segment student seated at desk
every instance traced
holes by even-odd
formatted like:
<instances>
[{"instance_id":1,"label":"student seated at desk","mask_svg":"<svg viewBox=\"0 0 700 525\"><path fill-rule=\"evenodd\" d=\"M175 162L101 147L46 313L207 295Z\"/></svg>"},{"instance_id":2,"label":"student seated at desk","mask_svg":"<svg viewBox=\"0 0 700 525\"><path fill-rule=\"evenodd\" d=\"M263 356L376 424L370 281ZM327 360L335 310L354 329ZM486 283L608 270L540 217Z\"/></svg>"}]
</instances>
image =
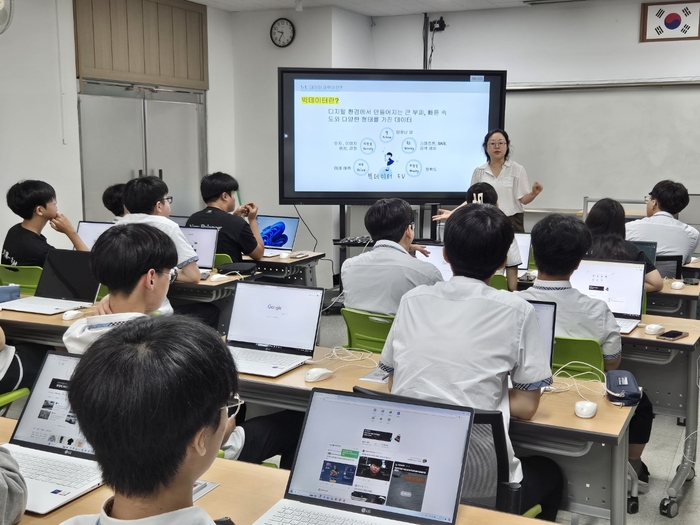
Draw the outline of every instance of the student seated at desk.
<instances>
[{"instance_id":1,"label":"student seated at desk","mask_svg":"<svg viewBox=\"0 0 700 525\"><path fill-rule=\"evenodd\" d=\"M103 205L115 216L113 222L116 222L127 213L124 207L123 200L123 194L126 183L120 183L108 187L103 193L102 198Z\"/></svg>"},{"instance_id":2,"label":"student seated at desk","mask_svg":"<svg viewBox=\"0 0 700 525\"><path fill-rule=\"evenodd\" d=\"M345 297L344 303L346 307L358 310L389 315L395 315L402 296L408 291L419 285L430 285L443 281L440 271L432 264L417 259L409 254L410 250L421 249L416 245L412 245L414 237L414 217L412 208L407 202L397 198L379 200L368 209L364 219L365 226L375 244L370 251L346 260L341 269L341 276Z\"/></svg>"},{"instance_id":3,"label":"student seated at desk","mask_svg":"<svg viewBox=\"0 0 700 525\"><path fill-rule=\"evenodd\" d=\"M162 304L171 282L176 275L177 253L174 243L167 235L156 228L145 224L115 225L100 235L91 252L90 260L91 270L95 278L109 289L112 314L89 317L78 320L72 324L62 337L68 352L82 354L97 340L116 327L136 318L146 318ZM280 464L282 468L291 468L303 418L303 413L292 411L283 411L247 420L236 427L222 446L225 458L258 463L278 454L282 456Z\"/></svg>"},{"instance_id":4,"label":"student seated at desk","mask_svg":"<svg viewBox=\"0 0 700 525\"><path fill-rule=\"evenodd\" d=\"M231 354L218 334L195 320L184 317L161 316L134 320L114 328L96 340L87 350L71 378L68 397L85 437L94 449L105 482L116 494L105 502L99 515L78 516L65 521L63 525L112 525L130 523L142 525L168 525L172 524L215 525L213 521L201 507L193 506L192 485L213 463L229 428L228 408L239 406L237 373Z\"/></svg>"},{"instance_id":5,"label":"student seated at desk","mask_svg":"<svg viewBox=\"0 0 700 525\"><path fill-rule=\"evenodd\" d=\"M605 198L595 203L586 217L585 223L590 230L593 239L592 246L586 257L598 259L617 260L624 260L644 262L645 266L645 282L644 287L647 292L653 292L663 290L663 279L659 272L643 251L636 247L632 242L625 240L625 211L621 204L613 199Z\"/></svg>"},{"instance_id":6,"label":"student seated at desk","mask_svg":"<svg viewBox=\"0 0 700 525\"><path fill-rule=\"evenodd\" d=\"M626 228L626 239L632 241L648 241L657 242L657 255L667 256L682 255L684 264L689 263L693 254L697 248L700 236L698 230L674 218L676 214L680 213L689 203L689 193L683 184L665 180L656 184L647 198L645 196L647 217L627 223Z\"/></svg>"},{"instance_id":7,"label":"student seated at desk","mask_svg":"<svg viewBox=\"0 0 700 525\"><path fill-rule=\"evenodd\" d=\"M592 238L587 226L577 218L555 213L544 218L533 227L531 235L533 252L539 275L531 288L518 294L528 300L550 301L557 303L555 336L595 339L601 346L606 371L617 369L621 361L621 338L619 328L611 311L604 301L588 297L571 286L569 279L591 246ZM651 403L645 392L630 423L629 442L629 460L643 483L648 483L649 471L641 459L641 455L650 436L654 415Z\"/></svg>"},{"instance_id":8,"label":"student seated at desk","mask_svg":"<svg viewBox=\"0 0 700 525\"><path fill-rule=\"evenodd\" d=\"M392 393L409 397L501 411L507 432L511 416L528 420L536 413L540 399L540 388L551 384L550 356L540 338L539 326L534 308L518 295L490 287L489 282L496 270L504 267L508 250L514 238L513 228L508 218L495 205L473 204L456 209L446 223L444 255L454 274L452 280L429 286L419 286L407 292L403 297L380 358L380 367L393 375ZM522 508L527 509L539 503L543 509L541 516L544 520L555 521L563 486L561 471L554 461L543 457L515 458L509 438L510 480L522 484ZM507 388L509 375L515 388Z\"/></svg>"},{"instance_id":9,"label":"student seated at desk","mask_svg":"<svg viewBox=\"0 0 700 525\"><path fill-rule=\"evenodd\" d=\"M6 265L21 266L36 266L43 267L48 252L53 249L41 232L48 222L53 229L66 235L73 244L76 250L87 251L87 247L78 235L76 230L66 216L58 212L55 189L46 182L35 180L24 180L15 184L7 191L7 205L13 212L21 217L23 221L10 228L6 236L2 250L1 263Z\"/></svg>"},{"instance_id":10,"label":"student seated at desk","mask_svg":"<svg viewBox=\"0 0 700 525\"><path fill-rule=\"evenodd\" d=\"M262 259L264 252L264 245L256 219L258 211L258 207L253 201L236 208L234 193L240 188L238 182L230 175L221 172L217 172L202 178L200 186L202 199L208 205L205 209L195 213L187 220L187 227L213 227L218 229L219 233L216 253L228 254L234 262L241 262L243 253L255 260ZM248 219L247 223L244 217Z\"/></svg>"}]
</instances>

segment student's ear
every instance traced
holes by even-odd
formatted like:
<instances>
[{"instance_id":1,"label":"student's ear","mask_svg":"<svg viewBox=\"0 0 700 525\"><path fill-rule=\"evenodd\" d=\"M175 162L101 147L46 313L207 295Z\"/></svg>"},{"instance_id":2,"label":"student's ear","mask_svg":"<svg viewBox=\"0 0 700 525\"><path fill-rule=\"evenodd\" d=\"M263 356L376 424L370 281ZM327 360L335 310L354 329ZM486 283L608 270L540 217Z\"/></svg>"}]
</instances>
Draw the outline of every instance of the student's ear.
<instances>
[{"instance_id":1,"label":"student's ear","mask_svg":"<svg viewBox=\"0 0 700 525\"><path fill-rule=\"evenodd\" d=\"M206 455L207 451L206 442L207 434L207 427L203 427L199 429L190 442L190 445L196 454L202 457Z\"/></svg>"},{"instance_id":2,"label":"student's ear","mask_svg":"<svg viewBox=\"0 0 700 525\"><path fill-rule=\"evenodd\" d=\"M46 210L47 209L43 206L39 205L40 206L35 207L34 212L35 215L42 216Z\"/></svg>"},{"instance_id":3,"label":"student's ear","mask_svg":"<svg viewBox=\"0 0 700 525\"><path fill-rule=\"evenodd\" d=\"M147 273L143 277L144 281L144 285L148 290L153 291L155 287L156 271L153 269L149 269Z\"/></svg>"}]
</instances>

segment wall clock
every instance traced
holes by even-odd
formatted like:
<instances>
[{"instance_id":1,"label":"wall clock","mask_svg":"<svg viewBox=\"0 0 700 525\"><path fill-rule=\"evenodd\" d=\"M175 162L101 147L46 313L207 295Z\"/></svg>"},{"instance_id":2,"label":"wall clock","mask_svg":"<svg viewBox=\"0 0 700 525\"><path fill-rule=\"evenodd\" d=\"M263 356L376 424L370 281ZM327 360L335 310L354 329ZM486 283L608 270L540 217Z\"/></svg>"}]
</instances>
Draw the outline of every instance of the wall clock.
<instances>
[{"instance_id":1,"label":"wall clock","mask_svg":"<svg viewBox=\"0 0 700 525\"><path fill-rule=\"evenodd\" d=\"M278 18L272 25L270 31L270 38L275 45L282 48L289 46L293 42L296 33L295 28L292 22L285 18Z\"/></svg>"}]
</instances>

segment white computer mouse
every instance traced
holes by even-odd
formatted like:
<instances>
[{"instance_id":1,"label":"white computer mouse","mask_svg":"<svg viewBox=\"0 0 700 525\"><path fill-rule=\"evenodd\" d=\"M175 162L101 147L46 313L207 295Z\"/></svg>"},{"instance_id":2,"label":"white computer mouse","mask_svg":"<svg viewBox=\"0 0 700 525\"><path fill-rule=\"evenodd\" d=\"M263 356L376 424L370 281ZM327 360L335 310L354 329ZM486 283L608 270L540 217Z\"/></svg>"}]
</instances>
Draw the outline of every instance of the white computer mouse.
<instances>
[{"instance_id":1,"label":"white computer mouse","mask_svg":"<svg viewBox=\"0 0 700 525\"><path fill-rule=\"evenodd\" d=\"M659 324L650 324L646 326L644 330L646 334L653 335L659 334L665 330L664 326L663 326Z\"/></svg>"},{"instance_id":2,"label":"white computer mouse","mask_svg":"<svg viewBox=\"0 0 700 525\"><path fill-rule=\"evenodd\" d=\"M217 274L219 273L211 275L210 280L213 282L218 282L223 281L228 279L228 276L224 274Z\"/></svg>"},{"instance_id":3,"label":"white computer mouse","mask_svg":"<svg viewBox=\"0 0 700 525\"><path fill-rule=\"evenodd\" d=\"M282 252L279 256L280 259L289 259L291 254L287 252L283 253Z\"/></svg>"},{"instance_id":4,"label":"white computer mouse","mask_svg":"<svg viewBox=\"0 0 700 525\"><path fill-rule=\"evenodd\" d=\"M531 269L533 270L529 270L528 273L536 278L538 275L538 270L536 269Z\"/></svg>"},{"instance_id":5,"label":"white computer mouse","mask_svg":"<svg viewBox=\"0 0 700 525\"><path fill-rule=\"evenodd\" d=\"M575 413L577 417L584 418L592 418L596 415L597 411L597 405L595 402L585 401L580 401L575 403Z\"/></svg>"},{"instance_id":6,"label":"white computer mouse","mask_svg":"<svg viewBox=\"0 0 700 525\"><path fill-rule=\"evenodd\" d=\"M85 314L84 313L78 310L70 310L63 313L62 318L64 320L73 320L81 317Z\"/></svg>"},{"instance_id":7,"label":"white computer mouse","mask_svg":"<svg viewBox=\"0 0 700 525\"><path fill-rule=\"evenodd\" d=\"M312 368L306 373L305 378L305 382L317 382L322 381L331 377L333 373L333 371L323 368Z\"/></svg>"},{"instance_id":8,"label":"white computer mouse","mask_svg":"<svg viewBox=\"0 0 700 525\"><path fill-rule=\"evenodd\" d=\"M681 281L675 281L671 283L671 288L677 290L683 289L685 286L685 284Z\"/></svg>"}]
</instances>

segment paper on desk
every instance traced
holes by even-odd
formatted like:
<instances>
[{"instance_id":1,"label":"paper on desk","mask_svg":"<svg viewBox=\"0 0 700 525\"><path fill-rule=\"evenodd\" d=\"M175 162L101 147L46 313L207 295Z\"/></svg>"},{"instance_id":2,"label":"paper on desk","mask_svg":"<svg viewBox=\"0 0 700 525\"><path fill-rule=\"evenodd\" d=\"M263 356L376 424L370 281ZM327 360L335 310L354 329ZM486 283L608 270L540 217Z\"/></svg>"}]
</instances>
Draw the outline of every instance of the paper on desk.
<instances>
[{"instance_id":1,"label":"paper on desk","mask_svg":"<svg viewBox=\"0 0 700 525\"><path fill-rule=\"evenodd\" d=\"M215 488L220 485L217 483L199 479L195 482L193 486L193 501L197 500L206 494L210 492Z\"/></svg>"},{"instance_id":2,"label":"paper on desk","mask_svg":"<svg viewBox=\"0 0 700 525\"><path fill-rule=\"evenodd\" d=\"M366 381L385 384L388 383L389 375L387 372L379 368L375 368L375 369L359 379L362 381Z\"/></svg>"}]
</instances>

